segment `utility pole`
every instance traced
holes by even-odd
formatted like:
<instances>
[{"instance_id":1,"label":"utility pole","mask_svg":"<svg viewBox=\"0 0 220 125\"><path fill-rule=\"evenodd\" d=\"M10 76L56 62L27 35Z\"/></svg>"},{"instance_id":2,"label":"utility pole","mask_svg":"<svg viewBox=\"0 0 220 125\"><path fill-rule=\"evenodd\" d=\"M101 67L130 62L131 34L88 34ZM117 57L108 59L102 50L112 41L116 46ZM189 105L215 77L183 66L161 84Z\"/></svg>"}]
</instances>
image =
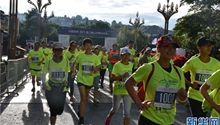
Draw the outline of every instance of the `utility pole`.
<instances>
[{"instance_id":1,"label":"utility pole","mask_svg":"<svg viewBox=\"0 0 220 125\"><path fill-rule=\"evenodd\" d=\"M8 59L16 59L15 55L16 53L16 46L17 38L18 20L17 16L18 12L18 0L10 0L10 4L9 17L9 35L8 40L9 38L8 42L9 40L8 49Z\"/></svg>"},{"instance_id":2,"label":"utility pole","mask_svg":"<svg viewBox=\"0 0 220 125\"><path fill-rule=\"evenodd\" d=\"M2 60L3 46L3 34L5 22L5 16L4 11L0 10L0 63Z\"/></svg>"}]
</instances>

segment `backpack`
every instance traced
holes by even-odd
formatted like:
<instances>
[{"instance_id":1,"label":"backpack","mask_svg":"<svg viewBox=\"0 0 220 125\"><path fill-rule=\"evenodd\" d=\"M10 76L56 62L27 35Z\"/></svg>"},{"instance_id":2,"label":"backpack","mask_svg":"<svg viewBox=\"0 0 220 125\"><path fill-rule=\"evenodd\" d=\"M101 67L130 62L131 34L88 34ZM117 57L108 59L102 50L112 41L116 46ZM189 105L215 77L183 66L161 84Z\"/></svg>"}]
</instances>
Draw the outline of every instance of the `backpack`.
<instances>
[{"instance_id":1,"label":"backpack","mask_svg":"<svg viewBox=\"0 0 220 125\"><path fill-rule=\"evenodd\" d=\"M143 82L143 81L139 83L138 88L137 95L142 102L146 99L145 98L148 82L149 84L150 79L152 76L155 68L154 63L151 63L152 67L152 69L147 79L146 84L144 89ZM173 65L174 68L178 75L181 81L181 77L179 72L175 65Z\"/></svg>"}]
</instances>

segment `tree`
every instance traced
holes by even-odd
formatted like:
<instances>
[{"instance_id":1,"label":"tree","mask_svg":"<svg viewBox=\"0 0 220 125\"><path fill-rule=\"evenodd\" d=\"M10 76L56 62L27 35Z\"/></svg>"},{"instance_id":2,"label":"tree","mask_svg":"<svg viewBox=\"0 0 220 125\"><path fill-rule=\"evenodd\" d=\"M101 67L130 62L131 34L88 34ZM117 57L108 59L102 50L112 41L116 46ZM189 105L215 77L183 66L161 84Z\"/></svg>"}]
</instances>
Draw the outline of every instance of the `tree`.
<instances>
[{"instance_id":1,"label":"tree","mask_svg":"<svg viewBox=\"0 0 220 125\"><path fill-rule=\"evenodd\" d=\"M196 45L196 40L202 36L207 36L211 38L211 39L215 41L219 41L220 39L219 34L220 28L219 24L220 18L220 12L219 8L220 2L219 0L181 0L181 6L182 6L186 4L191 5L189 11L188 9L189 14L178 19L176 24L174 28L175 34L176 37L180 40L183 47L191 47Z\"/></svg>"},{"instance_id":2,"label":"tree","mask_svg":"<svg viewBox=\"0 0 220 125\"><path fill-rule=\"evenodd\" d=\"M90 25L89 24L87 28L95 29L99 29L110 30L110 24L107 22L99 21L94 24Z\"/></svg>"},{"instance_id":3,"label":"tree","mask_svg":"<svg viewBox=\"0 0 220 125\"><path fill-rule=\"evenodd\" d=\"M19 33L20 31L20 37L17 42L19 42L17 43L23 47L26 45L26 40L34 39L35 36L37 36L37 13L36 9L31 9L30 11L29 9L27 13L24 13L25 15L26 20L23 22L21 23L20 21L20 26L19 31L20 29ZM54 41L58 41L58 32L57 30L59 27L60 26L50 21L48 21L47 28L48 37L47 35L48 41L50 40ZM43 27L41 27L41 32L42 30L41 34L42 36L43 31ZM43 21L43 20L44 19L40 20ZM42 21L41 23L43 23Z\"/></svg>"},{"instance_id":4,"label":"tree","mask_svg":"<svg viewBox=\"0 0 220 125\"><path fill-rule=\"evenodd\" d=\"M135 30L127 26L122 26L120 30L119 31L117 38L117 42L119 46L119 47L123 47L128 45L128 41L130 40L134 40ZM139 29L137 32L137 40L138 48L139 50L144 47L148 45L149 41L148 38L149 37L145 34Z\"/></svg>"}]
</instances>

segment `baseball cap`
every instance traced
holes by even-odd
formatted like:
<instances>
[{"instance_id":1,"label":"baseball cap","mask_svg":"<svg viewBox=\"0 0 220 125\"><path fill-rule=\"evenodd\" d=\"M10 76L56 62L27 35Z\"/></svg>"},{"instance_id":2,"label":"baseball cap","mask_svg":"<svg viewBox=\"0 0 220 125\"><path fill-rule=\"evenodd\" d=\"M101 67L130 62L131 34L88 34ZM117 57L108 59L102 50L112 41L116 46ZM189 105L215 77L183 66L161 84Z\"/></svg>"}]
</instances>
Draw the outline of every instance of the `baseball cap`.
<instances>
[{"instance_id":1,"label":"baseball cap","mask_svg":"<svg viewBox=\"0 0 220 125\"><path fill-rule=\"evenodd\" d=\"M128 47L122 47L124 48L120 48L120 54L123 55L127 53L131 54L131 53Z\"/></svg>"},{"instance_id":2,"label":"baseball cap","mask_svg":"<svg viewBox=\"0 0 220 125\"><path fill-rule=\"evenodd\" d=\"M53 44L53 48L56 49L64 49L64 48L61 42L54 42Z\"/></svg>"},{"instance_id":3,"label":"baseball cap","mask_svg":"<svg viewBox=\"0 0 220 125\"><path fill-rule=\"evenodd\" d=\"M150 51L151 49L152 48L148 47L147 46L146 51Z\"/></svg>"},{"instance_id":4,"label":"baseball cap","mask_svg":"<svg viewBox=\"0 0 220 125\"><path fill-rule=\"evenodd\" d=\"M130 39L128 43L133 43L135 42L131 40Z\"/></svg>"},{"instance_id":5,"label":"baseball cap","mask_svg":"<svg viewBox=\"0 0 220 125\"><path fill-rule=\"evenodd\" d=\"M99 45L96 45L94 48L94 49L99 48Z\"/></svg>"},{"instance_id":6,"label":"baseball cap","mask_svg":"<svg viewBox=\"0 0 220 125\"><path fill-rule=\"evenodd\" d=\"M214 44L216 43L212 41L211 42L210 38L206 37L204 37L200 38L197 42L197 46L203 46L209 43Z\"/></svg>"},{"instance_id":7,"label":"baseball cap","mask_svg":"<svg viewBox=\"0 0 220 125\"><path fill-rule=\"evenodd\" d=\"M104 47L103 45L102 50L107 50L105 46Z\"/></svg>"},{"instance_id":8,"label":"baseball cap","mask_svg":"<svg viewBox=\"0 0 220 125\"><path fill-rule=\"evenodd\" d=\"M178 44L176 40L174 40L170 34L166 34L168 35L162 35L157 41L156 46L165 46L170 44L174 44L178 49L180 46Z\"/></svg>"},{"instance_id":9,"label":"baseball cap","mask_svg":"<svg viewBox=\"0 0 220 125\"><path fill-rule=\"evenodd\" d=\"M117 44L115 43L113 43L112 46L117 46Z\"/></svg>"}]
</instances>

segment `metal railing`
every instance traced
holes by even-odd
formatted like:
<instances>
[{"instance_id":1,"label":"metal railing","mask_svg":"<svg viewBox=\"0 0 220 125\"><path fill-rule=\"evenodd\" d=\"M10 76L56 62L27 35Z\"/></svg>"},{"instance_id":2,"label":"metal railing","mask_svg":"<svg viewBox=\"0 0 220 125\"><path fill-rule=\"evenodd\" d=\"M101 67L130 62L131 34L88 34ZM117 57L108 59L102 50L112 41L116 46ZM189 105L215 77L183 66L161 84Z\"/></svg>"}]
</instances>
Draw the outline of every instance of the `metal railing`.
<instances>
[{"instance_id":1,"label":"metal railing","mask_svg":"<svg viewBox=\"0 0 220 125\"><path fill-rule=\"evenodd\" d=\"M15 87L16 88L24 82L24 80L27 80L28 76L29 68L28 70L28 65L26 65L26 58L21 58L19 59L11 59L7 61L7 64L3 62L0 62L0 74L1 72L0 79L0 93L1 95L5 93L9 94L12 93L14 93L18 95L19 94L13 91L11 92L10 89Z\"/></svg>"}]
</instances>

